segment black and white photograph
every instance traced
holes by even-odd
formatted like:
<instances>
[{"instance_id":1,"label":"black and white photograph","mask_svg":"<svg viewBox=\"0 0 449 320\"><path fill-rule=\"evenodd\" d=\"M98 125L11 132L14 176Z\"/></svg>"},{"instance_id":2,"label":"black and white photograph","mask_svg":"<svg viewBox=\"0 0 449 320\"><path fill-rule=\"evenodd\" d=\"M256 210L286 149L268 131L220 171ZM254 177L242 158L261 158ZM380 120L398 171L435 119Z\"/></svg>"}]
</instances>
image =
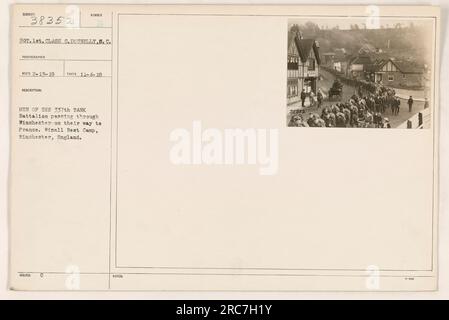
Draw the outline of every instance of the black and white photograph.
<instances>
[{"instance_id":1,"label":"black and white photograph","mask_svg":"<svg viewBox=\"0 0 449 320\"><path fill-rule=\"evenodd\" d=\"M449 298L449 243L448 194L449 54L448 9L433 2L402 5L364 1L343 3L294 1L283 4L236 1L173 4L92 0L87 4L56 0L28 1L9 0L0 2L3 63L0 116L0 180L4 181L0 196L0 299L125 299L174 300L173 304L157 303L167 319L288 319L284 314L301 313L301 306L282 307L270 300L355 299Z\"/></svg>"},{"instance_id":2,"label":"black and white photograph","mask_svg":"<svg viewBox=\"0 0 449 320\"><path fill-rule=\"evenodd\" d=\"M287 86L287 126L293 127L384 128L417 129L430 128L432 104L431 87L433 54L432 49L434 20L430 19L395 19L378 17L373 20L364 18L324 18L310 19L290 19L288 25Z\"/></svg>"}]
</instances>

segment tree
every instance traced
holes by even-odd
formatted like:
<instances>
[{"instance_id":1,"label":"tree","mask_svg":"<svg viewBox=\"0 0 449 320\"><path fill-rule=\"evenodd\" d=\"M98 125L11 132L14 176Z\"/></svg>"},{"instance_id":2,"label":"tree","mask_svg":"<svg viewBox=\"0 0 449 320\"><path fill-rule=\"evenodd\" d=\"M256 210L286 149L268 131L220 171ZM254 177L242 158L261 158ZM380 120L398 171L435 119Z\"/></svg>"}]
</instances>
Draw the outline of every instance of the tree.
<instances>
[{"instance_id":1,"label":"tree","mask_svg":"<svg viewBox=\"0 0 449 320\"><path fill-rule=\"evenodd\" d=\"M316 32L318 32L320 29L319 25L311 21L307 21L304 26L307 31Z\"/></svg>"}]
</instances>

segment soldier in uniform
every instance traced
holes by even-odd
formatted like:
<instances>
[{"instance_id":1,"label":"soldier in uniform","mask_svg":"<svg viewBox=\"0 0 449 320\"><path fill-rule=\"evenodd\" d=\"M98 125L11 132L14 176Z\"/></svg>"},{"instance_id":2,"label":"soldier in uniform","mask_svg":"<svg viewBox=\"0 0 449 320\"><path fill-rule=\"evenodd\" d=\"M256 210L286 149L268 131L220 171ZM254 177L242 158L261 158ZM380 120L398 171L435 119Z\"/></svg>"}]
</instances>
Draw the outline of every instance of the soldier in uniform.
<instances>
[{"instance_id":1,"label":"soldier in uniform","mask_svg":"<svg viewBox=\"0 0 449 320\"><path fill-rule=\"evenodd\" d=\"M304 109L305 106L305 104L306 94L305 89L302 89L300 97L301 99L301 105Z\"/></svg>"},{"instance_id":2,"label":"soldier in uniform","mask_svg":"<svg viewBox=\"0 0 449 320\"><path fill-rule=\"evenodd\" d=\"M318 107L319 108L321 108L322 102L324 97L322 92L321 89L318 89L317 95Z\"/></svg>"},{"instance_id":3,"label":"soldier in uniform","mask_svg":"<svg viewBox=\"0 0 449 320\"><path fill-rule=\"evenodd\" d=\"M413 111L412 110L412 108L414 101L411 95L408 100L409 112Z\"/></svg>"}]
</instances>

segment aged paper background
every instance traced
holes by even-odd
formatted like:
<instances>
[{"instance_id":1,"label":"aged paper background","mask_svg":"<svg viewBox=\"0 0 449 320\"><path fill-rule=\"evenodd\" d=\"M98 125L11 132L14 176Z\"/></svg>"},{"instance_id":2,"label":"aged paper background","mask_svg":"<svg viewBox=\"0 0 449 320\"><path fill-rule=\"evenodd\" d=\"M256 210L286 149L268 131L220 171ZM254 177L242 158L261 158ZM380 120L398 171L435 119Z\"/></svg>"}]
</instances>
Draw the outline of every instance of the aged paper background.
<instances>
[{"instance_id":1,"label":"aged paper background","mask_svg":"<svg viewBox=\"0 0 449 320\"><path fill-rule=\"evenodd\" d=\"M301 223L291 223L285 224L281 223L276 215L271 216L270 213L274 210L278 210L283 214L285 214L293 219L299 219L303 222L306 218L307 224L299 233L305 238L305 242L299 240L299 250L303 258L297 257L296 265L289 255L284 255L276 249L280 247L284 247L290 245L298 245L298 243L294 243L299 239L290 237L295 237L297 230L292 229L290 233L279 234L280 237L272 237L269 242L263 244L264 250L269 250L267 256L278 254L276 261L287 263L293 263L291 267L297 267L301 263L306 263L310 262L315 248L311 248L309 241L312 241L309 239L318 239L314 242L319 246L322 239L331 236L332 240L332 243L336 245L347 246L351 244L353 237L357 237L357 239L365 239L367 247L371 245L370 250L371 254L378 248L382 248L372 241L379 238L376 235L376 229L382 226L389 222L392 226L390 231L383 234L382 241L386 241L391 248L392 243L400 248L407 248L407 245L412 241L419 241L415 235L410 235L409 239L406 238L406 234L402 234L402 238L406 240L404 244L393 241L389 241L386 239L394 240L398 234L398 229L394 228L395 222L397 227L405 222L414 224L416 228L421 227L430 221L424 217L420 217L424 220L419 220L419 217L411 211L416 209L417 214L420 210L426 210L426 197L422 195L430 191L425 185L428 185L432 181L428 181L429 175L426 171L430 167L433 159L429 158L421 163L422 167L420 168L415 165L418 163L409 163L411 162L406 160L415 157L422 159L420 154L414 154L413 151L416 147L422 150L429 146L428 142L431 134L430 130L414 131L409 132L405 135L399 131L389 132L362 132L358 130L356 134L352 133L355 131L342 132L330 131L331 132L307 131L293 131L286 129L282 129L289 133L281 133L281 136L286 137L284 140L281 139L281 161L287 161L280 164L280 172L278 177L260 177L255 174L252 176L250 170L239 171L239 169L221 170L224 172L213 172L217 175L215 178L225 179L228 183L232 183L233 179L236 179L243 174L246 179L244 181L249 181L249 185L240 185L239 194L234 196L232 192L229 193L231 201L228 203L223 203L217 210L223 210L222 216L226 218L225 220L220 220L221 223L228 223L232 222L232 216L229 222L229 216L225 216L227 210L225 209L232 210L232 206L230 207L230 203L237 204L241 199L240 194L244 193L250 200L252 196L256 197L266 191L267 197L274 197L281 200L282 205L280 206L278 201L278 203L273 204L272 211L267 210L265 206L259 208L260 212L264 212L264 220L262 221L258 220L256 216L252 221L247 221L248 225L242 224L239 218L236 224L242 226L242 231L235 233L235 229L233 235L238 237L237 239L233 239L237 244L241 244L243 239L245 239L245 231L252 228L254 221L259 223L258 227L260 227L260 223L262 223L262 228L266 222L266 227L275 228L277 222L279 224L276 228L285 228L292 225L303 227ZM255 88L262 86L267 86L266 95L264 98L269 98L266 100L258 100L256 104L252 101L239 101L233 100L234 96L231 95L222 97L219 101L214 101L214 105L227 110L225 114L220 114L221 117L217 118L213 112L212 105L209 112L204 110L203 105L214 98L214 94L213 90L209 91L202 91L203 95L200 99L205 99L197 105L193 104L188 106L192 109L198 108L197 113L201 113L201 119L205 125L221 127L232 127L236 126L247 127L251 125L263 128L277 127L282 128L282 124L284 123L284 117L282 100L284 97L284 91L283 86L285 85L282 79L286 79L283 74L284 70L285 59L283 50L279 50L285 40L285 30L281 28L276 28L278 23L285 23L279 19L271 19L274 21L270 21L272 28L268 28L260 35L255 31L254 26L260 27L260 25L256 19L240 19L236 18L236 25L241 25L246 30L253 31L252 35L255 42L251 45L244 41L246 39L244 34L240 34L241 38L237 36L232 38L236 45L246 45L247 55L242 57L237 57L229 64L224 63L222 66L218 66L223 69L214 70L214 72L221 72L220 74L224 77L229 77L229 79L233 79L234 75L239 69L235 62L236 60L240 63L246 62L245 68L249 68L249 74L251 75L255 73L260 74L259 82L255 85L252 77L248 77L248 79L242 78L239 79L239 83L236 82L234 90L237 90L242 87L251 92L257 97L257 91L251 91L252 86ZM352 212L346 207L336 207L331 204L337 201L331 201L324 203L320 202L321 198L319 191L328 194L332 194L331 190L334 190L341 185L337 183L342 180L342 177L331 177L326 181L322 181L318 184L314 181L312 173L305 172L301 172L301 178L308 183L295 183L294 179L286 179L282 172L287 168L296 168L296 163L301 162L307 168L309 165L326 168L326 163L320 163L321 159L326 159L323 148L317 147L329 143L329 136L330 134L341 143L337 146L331 146L325 151L332 152L336 156L334 160L336 162L341 166L344 166L346 162L345 158L351 151L351 147L359 142L358 146L366 152L361 152L358 155L350 154L355 156L354 163L358 164L365 163L368 161L375 161L381 165L381 171L386 173L386 175L399 176L407 181L407 179L412 179L409 181L414 181L418 180L423 181L423 190L416 189L411 183L405 183L402 181L396 181L397 185L391 184L393 182L388 180L388 188L391 187L393 191L399 189L404 191L399 194L392 192L381 195L386 196L393 194L396 197L403 197L402 202L408 203L409 199L417 200L422 199L424 203L414 202L412 207L393 207L386 210L382 202L379 207L362 205L367 202L367 199L363 199L363 193L356 189L351 189L352 181L355 183L359 182L361 177L357 174L364 171L357 167L356 168L354 175L345 176L346 182L350 186L348 192L357 194L362 198L359 198L361 206L365 209L363 213L357 212ZM166 185L158 183L157 185L151 186L152 182L158 180L154 178L155 174L162 173L163 170L152 172L147 171L142 175L142 171L136 171L134 174L131 169L140 167L135 165L136 161L143 166L150 161L154 161L162 166L167 163L161 160L155 159L152 155L152 150L167 147L164 145L159 146L155 145L148 146L145 148L141 147L148 141L141 141L138 143L133 144L126 140L126 135L125 138L119 138L119 142L124 139L122 144L124 149L123 156L121 152L120 164L123 164L125 168L132 168L123 172L124 176L123 177L125 188L120 193L120 195L129 193L129 195L124 197L125 201L121 201L119 202L125 211L129 212L133 215L138 215L134 217L127 215L126 220L124 220L124 228L131 228L128 230L136 230L136 218L141 222L145 220L146 215L142 214L138 209L146 206L145 203L141 203L148 195L148 189L153 190L157 187L161 188L161 192L170 190L171 186L170 183L170 179L163 179L166 177L162 176L158 181L166 182ZM174 127L188 127L192 120L193 120L191 114L187 113L177 113L177 117L174 124L167 121L161 121L157 120L158 115L158 110L148 110L148 105L151 101L151 99L157 99L145 89L149 87L159 88L155 92L163 90L163 79L157 79L158 81L151 82L151 76L149 79L145 78L145 81L141 78L141 81L136 81L135 86L125 86L123 91L119 94L123 96L125 101L137 93L142 94L143 91L144 93L143 99L136 100L133 106L136 112L127 112L127 110L118 113L120 117L125 118L119 123L124 123L127 129L135 130L135 134L140 134L147 132L145 126L148 123L144 117L136 116L144 112L148 112L147 118L154 119L151 122L152 129L156 134L167 135L167 130L171 129ZM120 246L122 246L122 250L120 250L124 255L124 260L120 260L119 262L124 261L129 261L144 264L147 262L151 263L153 258L154 259L158 258L152 255L133 254L133 250L129 248L135 248L135 252L144 252L147 247L138 248L142 241L146 241L151 242L158 239L148 239L146 233L139 234L139 232L134 232L131 234L125 230L125 234L132 235L122 242L120 242ZM415 266L424 270L429 267L429 248L421 247L409 247L410 250L419 251L419 253L415 255L408 255L406 254L402 257L393 256L389 257L383 262L379 263L380 265L385 266L386 269L391 268L399 268L411 265ZM376 216L376 221L370 221L370 226L367 226L367 229L360 229L352 230L349 228L343 232L334 229L334 225L343 219L350 221L360 219L361 222L366 221L366 217ZM145 27L164 28L169 34L173 33L177 30L170 30L170 26L173 25L169 19L152 19L149 26L149 22L142 19L130 19L129 24L135 24L144 23ZM255 252L252 256L247 254L252 252L244 251L246 246L236 247L237 249L242 250L240 254L237 254L237 257L245 257L244 265L247 263L254 263L247 266L252 266L258 263L272 263L269 258L266 262L261 252ZM224 37L227 35L234 35L231 31L222 29L220 29L221 25L218 23L220 19L214 19L208 22L205 18L206 22L203 21L199 22L195 20L196 26L200 32L204 32L204 37L206 38L211 36L201 23L206 23L214 25L215 28L213 30ZM337 257L334 261L348 263L348 265L356 265L362 269L366 263L366 259L363 259L363 252L359 255L351 255L343 256L346 258L341 260L341 256ZM174 264L182 262L189 258L181 255L190 253L182 250L174 257L165 257L162 251L154 251L162 254L158 260ZM384 176L369 177L362 177L368 180L369 186L373 188L372 190L386 190L385 181L383 180ZM277 43L278 47L273 45L273 51L266 50L261 56L260 48L255 45L259 36L262 36L267 39L271 43ZM207 181L210 177L211 172L206 172L202 173L201 171L211 171L208 168L199 170L199 172L194 172L195 169L190 169L185 172L181 173L181 177L186 178L184 177L190 178L194 173L196 177L203 175L202 178L203 183ZM182 239L184 240L188 239L189 231L189 225L195 222L190 219L182 220L182 216L177 216L179 223L182 228L176 230L176 234L182 236L182 232L186 231L185 237ZM384 160L383 153L394 157L399 160L404 156L404 160L399 162L405 164L393 172L389 172L392 168L390 163L381 160ZM157 68L161 68L159 74L166 75L164 67L167 66L156 64L151 66L151 61L149 62L145 60L144 56L141 57L137 56L140 60L123 60L127 63L139 63L136 61L146 61L144 67L150 68L151 67L153 71ZM190 61L202 58L207 59L207 53L211 51L202 52L205 56L198 55L198 52L189 52L185 46L183 46L184 52L184 57ZM370 148L367 148L364 144L360 143L360 140L366 141L370 141L374 144L383 146L386 149L378 153L370 154ZM305 195L301 199L301 204L298 206L300 210L300 217L297 216L298 212L296 206L287 205L289 199L290 199L297 194ZM185 196L185 201L192 201L192 196L189 192L188 188L191 183L186 184L183 188L182 182L187 180L180 180L177 184L179 188L186 191L180 196ZM133 180L137 178L143 180L137 180L139 185L144 186L144 188L132 189L127 188L126 179L130 179L134 176ZM205 202L203 204L205 209L206 208L211 205L216 211L217 209L216 203L221 199L214 199L213 197L208 199L202 198ZM263 110L263 117L254 120L254 110L246 107L252 105ZM94 241L98 237L102 237L100 232L99 235L97 229L92 235L92 240L90 241L86 240L86 246L89 247L94 243L101 245L98 241ZM181 87L180 90L187 90L183 93L186 95L195 90L198 90L207 83L198 83L198 88L194 86L192 87ZM216 239L219 239L226 235L220 235L216 238L210 236L217 236L216 232L221 230L216 228L214 228L212 233L207 233L209 230L205 230L204 236L209 236L211 240ZM278 87L273 87L269 85L273 84L267 80L267 75L271 76L275 75L279 78ZM169 43L174 53L182 48L176 46L182 46L183 42L181 41L174 41ZM228 263L229 265L229 260L225 259L219 255L211 258L214 263L223 263L221 265ZM313 229L312 225L319 225L325 229L320 231L322 234L311 233L307 234L308 230ZM185 103L185 101L176 101L177 95L172 95L170 101L164 101L164 103L176 105ZM210 194L209 186L202 187L202 184L198 184L197 187L198 188L197 193L203 193ZM131 43L128 43L124 50L120 54L122 55L133 54L132 50ZM136 73L132 73L128 75L126 70L133 69L125 66L124 68L124 79L135 77ZM181 68L188 68L190 65L181 63L179 66L179 76L187 73ZM98 162L98 170L101 171L105 159L98 158L94 160ZM391 212L403 212L405 211L408 213L394 217L392 219L399 219L391 221ZM210 221L206 219L211 219L209 215L205 215L201 218L210 223L216 222L217 216ZM126 33L128 29L126 28L121 29L124 34L124 39L132 39L131 35ZM101 189L102 187L91 183L85 188L92 188L91 190ZM131 194L135 195L136 192L141 192L142 194L139 198L138 194L133 201L127 201L125 200L130 199ZM296 144L298 149L303 150L307 150L307 153L303 152L297 152L289 147ZM132 155L136 150L136 147L142 156L136 160ZM188 37L193 35L187 33L182 35L183 41L193 40ZM257 60L260 59L262 60L266 69L262 70L256 67L262 63ZM92 200L98 200L99 195L98 192L91 194ZM93 263L91 267L96 267L102 263L96 264L94 259L90 259L87 263ZM261 237L253 239L256 243L266 238L264 234L260 236ZM49 240L41 244L46 245L57 246L58 244L53 243ZM176 242L166 242L166 245L174 244L174 246L171 250L176 250ZM144 69L139 71L140 76L145 77L146 70ZM320 211L315 215L310 213L316 211L318 203L320 206ZM421 258L417 260L408 260L404 257L412 257L410 256ZM198 243L190 243L191 247L205 244L200 242ZM27 259L36 260L32 255L27 257L21 257L21 259ZM68 209L74 212L79 212L76 206ZM172 114L165 115L167 119L173 121ZM275 193L279 189L288 191L284 193ZM279 105L279 110L271 108L272 105ZM277 57L272 60L268 60L267 57L271 57L273 54ZM334 268L346 267L337 263ZM242 261L237 261L237 266L242 267ZM186 17L184 23L193 23ZM250 208L254 209L253 205L258 202L252 201ZM90 160L87 162L91 166L96 164ZM129 28L129 32L134 33L136 29ZM400 144L401 148L399 150L393 146ZM328 265L329 261L322 261L323 265ZM96 208L95 207L91 210L102 210L102 207ZM97 256L98 261L100 261L105 257ZM151 226L151 215L147 224ZM200 265L204 265L204 261L197 261ZM430 235L422 234L422 232L419 236L425 237ZM250 241L248 244L251 248L254 248L254 243L252 246ZM334 171L330 171L327 176L334 174ZM58 261L53 261L54 265L58 266ZM226 190L217 190L223 192L229 192L227 188ZM384 255L379 252L379 257L385 257ZM268 179L271 183L267 183L263 179ZM228 226L230 228L235 227L235 224ZM165 217L158 216L157 219L162 219ZM82 163L79 163L80 168L84 166ZM207 72L210 70L206 70L205 78L207 78ZM213 46L209 48L209 50L214 50ZM186 202L186 206L193 205ZM324 217L318 213L325 213ZM152 54L161 54L156 51ZM353 170L355 166L351 166L348 170L352 168ZM184 79L183 82L187 82L188 79ZM269 189L275 186L275 190ZM157 220L163 223L164 223L164 220ZM323 224L323 220L329 222ZM303 247L301 247L301 243L305 243ZM328 248L325 242L323 246ZM325 255L329 258L329 252ZM314 262L320 262L320 258ZM410 217L415 217L416 219L410 219ZM137 28L137 30L144 30L144 28L141 29ZM136 59L136 54L132 56ZM168 127L163 127L168 123ZM290 175L293 170L289 170ZM335 249L330 251L335 253ZM248 60L240 61L245 58ZM277 266L270 265L270 267L275 267ZM407 152L412 152L411 154L407 154ZM296 160L295 157L301 157ZM218 211L219 217L221 211ZM65 236L70 237L71 236L66 234ZM162 260L168 258L171 260ZM411 171L414 176L410 175ZM219 185L218 188L224 187ZM248 20L256 20L254 21L246 21ZM129 52L125 49L129 48ZM39 152L38 148L35 152ZM85 235L89 237L89 233ZM210 254L214 254L214 252L210 252ZM156 111L156 114L151 113ZM127 155L131 156L128 159ZM431 198L431 195L426 196ZM257 197L253 200L258 200ZM392 247L392 252L395 250ZM154 46L157 48L161 46ZM430 150L426 152L429 154ZM154 38L156 41L158 38ZM204 44L201 41L200 44ZM176 206L176 203L172 204ZM26 235L26 229L24 233ZM61 234L58 236L64 236ZM239 235L242 238L238 238ZM419 145L421 142L422 146ZM388 203L388 198L386 200ZM363 216L365 214L368 216ZM379 227L377 227L377 222ZM343 233L345 237L342 236Z\"/></svg>"}]
</instances>

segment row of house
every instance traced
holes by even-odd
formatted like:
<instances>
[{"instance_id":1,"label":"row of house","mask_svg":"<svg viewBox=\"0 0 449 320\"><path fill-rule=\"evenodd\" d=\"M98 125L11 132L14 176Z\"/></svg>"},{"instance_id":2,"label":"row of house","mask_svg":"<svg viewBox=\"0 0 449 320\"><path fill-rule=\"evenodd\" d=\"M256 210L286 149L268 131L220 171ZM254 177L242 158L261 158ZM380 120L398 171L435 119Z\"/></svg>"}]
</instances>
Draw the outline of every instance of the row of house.
<instances>
[{"instance_id":1,"label":"row of house","mask_svg":"<svg viewBox=\"0 0 449 320\"><path fill-rule=\"evenodd\" d=\"M292 34L289 33L288 45L287 70L287 104L292 104L298 102L300 99L302 89L307 93L313 92L316 94L319 75L319 67L321 62L318 42L313 39L304 39L300 33Z\"/></svg>"},{"instance_id":2,"label":"row of house","mask_svg":"<svg viewBox=\"0 0 449 320\"><path fill-rule=\"evenodd\" d=\"M326 61L326 65L345 76L353 79L371 81L385 85L394 87L415 88L424 86L424 67L418 65L410 61L401 61L389 56L377 49L375 52L368 52L363 46L355 56L346 55L343 57L337 56L336 52L329 53L325 53Z\"/></svg>"},{"instance_id":3,"label":"row of house","mask_svg":"<svg viewBox=\"0 0 449 320\"><path fill-rule=\"evenodd\" d=\"M328 65L332 65L333 68L339 72L343 72L347 67L348 58L348 54L344 48L337 48L332 52L328 52L323 54L323 56L324 64Z\"/></svg>"},{"instance_id":4,"label":"row of house","mask_svg":"<svg viewBox=\"0 0 449 320\"><path fill-rule=\"evenodd\" d=\"M407 61L399 61L391 58L381 59L374 61L372 65L367 65L366 72L370 80L375 82L394 87L409 87L420 88L424 86L424 68Z\"/></svg>"}]
</instances>

